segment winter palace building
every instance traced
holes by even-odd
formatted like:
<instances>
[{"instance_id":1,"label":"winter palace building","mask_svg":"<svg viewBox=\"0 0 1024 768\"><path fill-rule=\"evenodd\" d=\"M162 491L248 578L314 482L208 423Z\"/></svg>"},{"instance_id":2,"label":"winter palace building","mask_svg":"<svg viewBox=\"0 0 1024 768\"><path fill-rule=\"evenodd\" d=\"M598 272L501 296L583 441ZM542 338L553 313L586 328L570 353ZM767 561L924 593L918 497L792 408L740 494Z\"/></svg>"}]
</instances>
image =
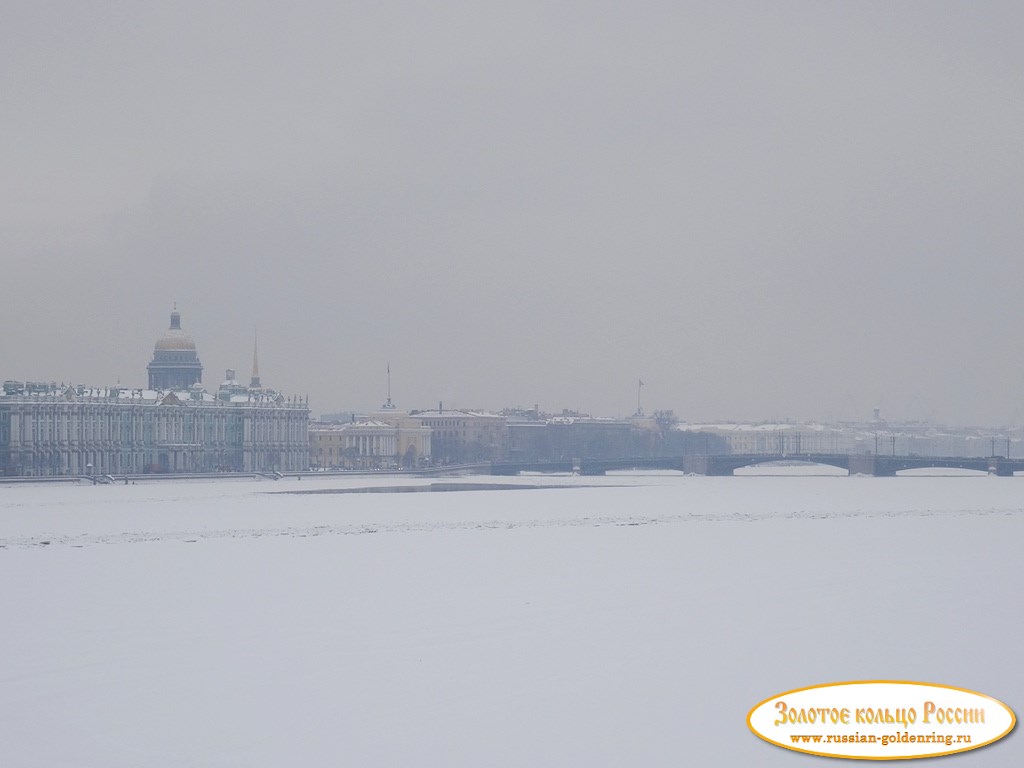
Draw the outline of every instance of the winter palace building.
<instances>
[{"instance_id":1,"label":"winter palace building","mask_svg":"<svg viewBox=\"0 0 1024 768\"><path fill-rule=\"evenodd\" d=\"M155 344L147 389L93 388L6 380L0 398L0 476L81 475L121 475L151 473L239 471L293 471L307 468L309 459L309 402L261 387L255 355L250 386L237 383L231 370L215 394L204 390L201 383L202 369L193 340L181 329L179 312L171 314L170 328Z\"/></svg>"}]
</instances>

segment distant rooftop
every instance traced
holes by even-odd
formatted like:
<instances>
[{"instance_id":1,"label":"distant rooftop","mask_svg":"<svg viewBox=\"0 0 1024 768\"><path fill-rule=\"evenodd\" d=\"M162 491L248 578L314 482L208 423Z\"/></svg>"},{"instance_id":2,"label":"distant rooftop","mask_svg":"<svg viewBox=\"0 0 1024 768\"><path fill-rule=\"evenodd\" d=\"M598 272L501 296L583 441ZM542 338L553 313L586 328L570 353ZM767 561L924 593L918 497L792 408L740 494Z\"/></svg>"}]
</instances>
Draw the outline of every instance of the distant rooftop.
<instances>
[{"instance_id":1,"label":"distant rooftop","mask_svg":"<svg viewBox=\"0 0 1024 768\"><path fill-rule=\"evenodd\" d=\"M253 391L223 390L215 394L208 392L198 383L187 389L158 389L119 387L100 387L6 380L0 393L0 402L109 402L144 404L221 405L226 404L308 408L307 404L297 397L289 398L280 393L268 390Z\"/></svg>"}]
</instances>

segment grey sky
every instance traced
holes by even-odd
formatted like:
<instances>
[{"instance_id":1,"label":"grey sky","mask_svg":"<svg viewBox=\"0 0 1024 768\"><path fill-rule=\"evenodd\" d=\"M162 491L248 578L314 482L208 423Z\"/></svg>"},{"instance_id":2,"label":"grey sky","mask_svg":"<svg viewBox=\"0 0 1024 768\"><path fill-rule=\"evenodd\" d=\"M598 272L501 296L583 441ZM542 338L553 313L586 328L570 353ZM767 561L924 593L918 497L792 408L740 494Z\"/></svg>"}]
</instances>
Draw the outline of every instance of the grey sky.
<instances>
[{"instance_id":1,"label":"grey sky","mask_svg":"<svg viewBox=\"0 0 1024 768\"><path fill-rule=\"evenodd\" d=\"M0 243L5 290L0 307L0 377L143 385L152 349L176 300L214 386L229 366L247 373L257 326L264 383L310 397L315 412L380 405L389 359L401 407L533 405L626 415L635 408L637 377L645 379L644 406L672 408L685 419L859 418L880 404L888 417L993 424L1024 423L1021 327L1024 83L1023 8L1014 2L540 3L438 2L426 3L8 2L0 26Z\"/></svg>"}]
</instances>

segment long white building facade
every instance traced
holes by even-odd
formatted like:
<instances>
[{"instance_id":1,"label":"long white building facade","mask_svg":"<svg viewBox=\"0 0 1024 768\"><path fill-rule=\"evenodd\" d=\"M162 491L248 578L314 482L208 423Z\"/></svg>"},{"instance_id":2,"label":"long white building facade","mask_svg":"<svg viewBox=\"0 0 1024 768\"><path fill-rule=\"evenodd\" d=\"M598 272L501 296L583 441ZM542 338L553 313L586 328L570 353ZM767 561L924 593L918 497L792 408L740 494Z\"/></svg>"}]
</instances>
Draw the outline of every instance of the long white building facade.
<instances>
[{"instance_id":1,"label":"long white building facade","mask_svg":"<svg viewBox=\"0 0 1024 768\"><path fill-rule=\"evenodd\" d=\"M308 406L300 401L233 397L221 399L204 392L68 388L39 394L0 395L0 475L25 476L240 471L287 471L305 469L308 461Z\"/></svg>"},{"instance_id":2,"label":"long white building facade","mask_svg":"<svg viewBox=\"0 0 1024 768\"><path fill-rule=\"evenodd\" d=\"M246 387L235 382L232 371L215 395L205 391L198 381L194 344L180 329L180 317L174 312L169 332L156 343L154 359L162 379L180 382L178 387L148 389L98 388L6 381L0 399L0 476L113 475L234 471L260 472L305 470L309 464L309 402L260 387L254 360L253 385ZM169 348L181 357L182 371L173 370L175 360L166 353ZM190 380L194 383L184 389L180 384Z\"/></svg>"}]
</instances>

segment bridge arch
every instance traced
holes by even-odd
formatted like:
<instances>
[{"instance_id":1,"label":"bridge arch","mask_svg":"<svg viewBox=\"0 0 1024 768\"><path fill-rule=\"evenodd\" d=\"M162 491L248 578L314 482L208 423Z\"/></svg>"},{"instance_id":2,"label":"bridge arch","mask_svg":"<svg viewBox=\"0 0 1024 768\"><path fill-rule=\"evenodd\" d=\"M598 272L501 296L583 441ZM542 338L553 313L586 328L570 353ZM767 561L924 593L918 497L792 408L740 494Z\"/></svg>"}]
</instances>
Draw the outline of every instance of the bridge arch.
<instances>
[{"instance_id":1,"label":"bridge arch","mask_svg":"<svg viewBox=\"0 0 1024 768\"><path fill-rule=\"evenodd\" d=\"M990 470L973 467L929 466L922 466L898 470L895 472L895 476L908 477L961 476L985 476L990 474Z\"/></svg>"},{"instance_id":2,"label":"bridge arch","mask_svg":"<svg viewBox=\"0 0 1024 768\"><path fill-rule=\"evenodd\" d=\"M799 476L803 475L826 476L846 476L850 473L842 461L836 461L774 460L749 463L733 469L733 474L739 476Z\"/></svg>"},{"instance_id":3,"label":"bridge arch","mask_svg":"<svg viewBox=\"0 0 1024 768\"><path fill-rule=\"evenodd\" d=\"M823 465L849 471L849 456L840 454L808 454L792 455L734 454L721 456L708 457L708 474L717 475L732 475L737 470L749 467L763 467L764 465L809 467L815 465Z\"/></svg>"}]
</instances>

